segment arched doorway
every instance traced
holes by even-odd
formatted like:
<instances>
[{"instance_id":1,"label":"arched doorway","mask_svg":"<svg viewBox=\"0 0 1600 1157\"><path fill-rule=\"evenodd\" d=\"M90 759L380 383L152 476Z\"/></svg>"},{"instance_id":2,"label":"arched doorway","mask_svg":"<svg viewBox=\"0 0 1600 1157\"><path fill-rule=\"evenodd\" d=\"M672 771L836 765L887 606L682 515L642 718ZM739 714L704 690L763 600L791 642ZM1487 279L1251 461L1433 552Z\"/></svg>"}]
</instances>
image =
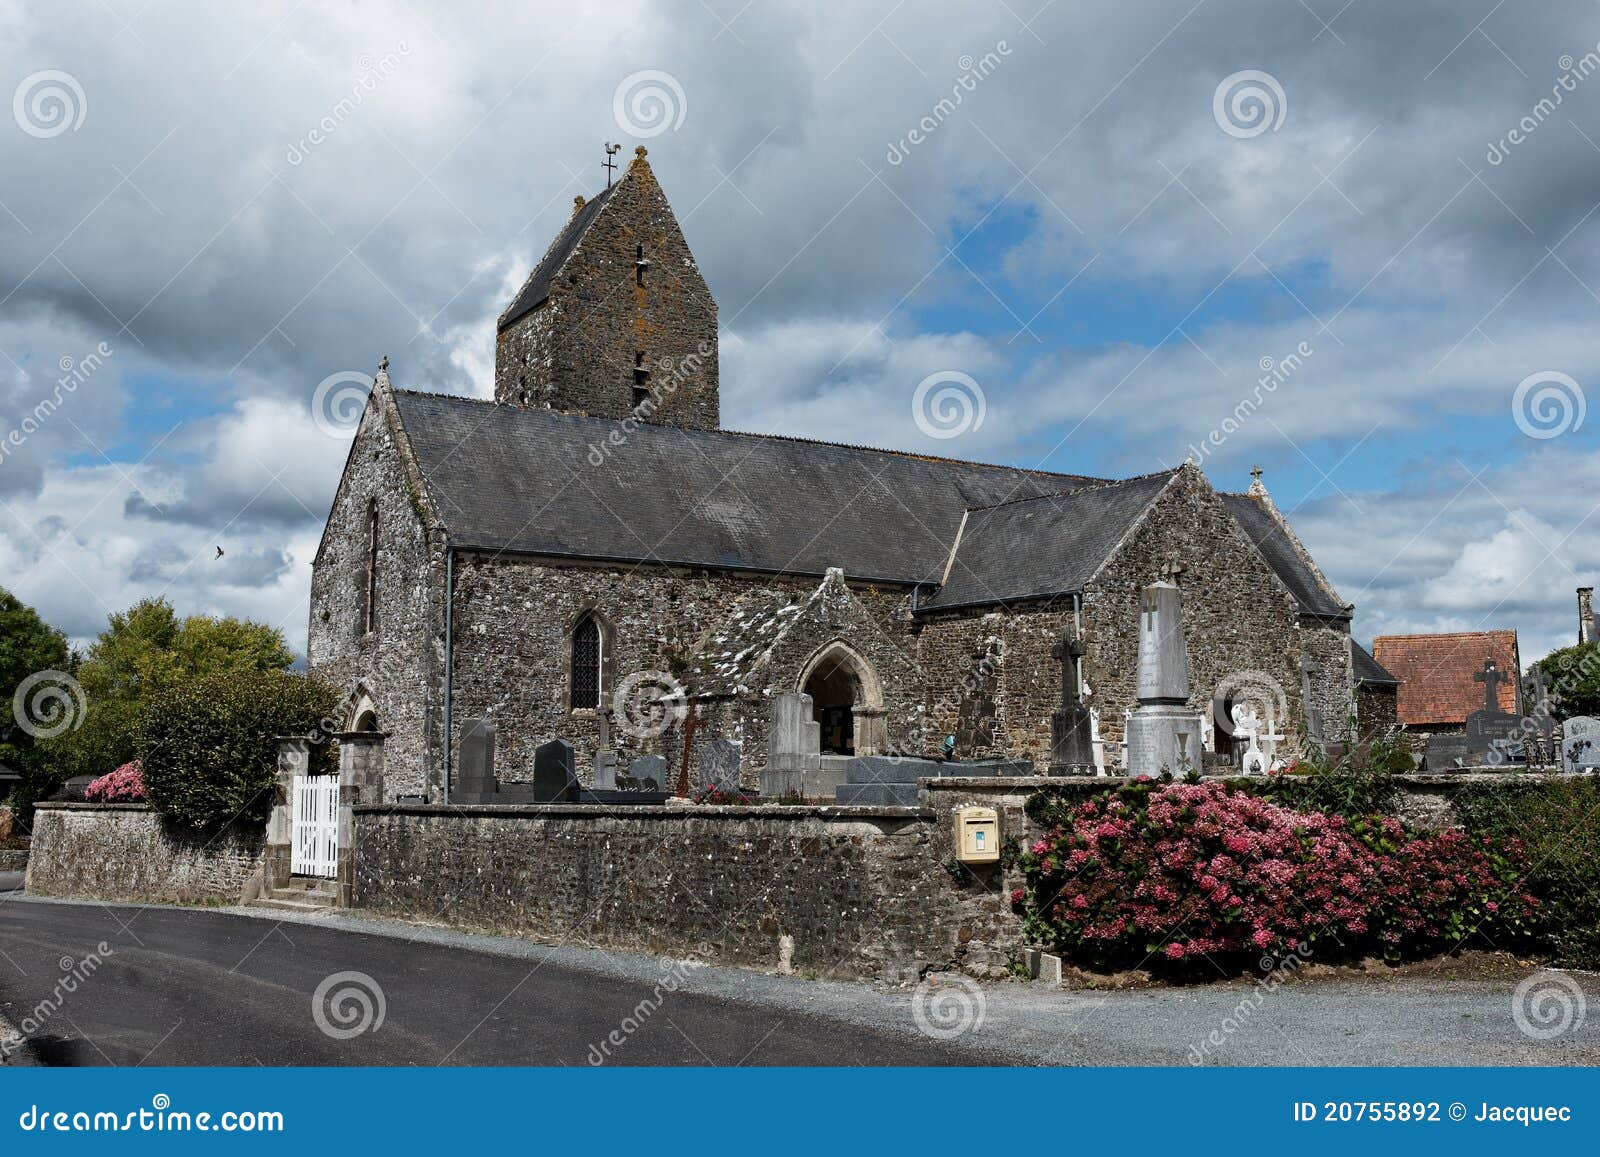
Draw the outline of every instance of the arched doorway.
<instances>
[{"instance_id":1,"label":"arched doorway","mask_svg":"<svg viewBox=\"0 0 1600 1157\"><path fill-rule=\"evenodd\" d=\"M376 732L380 730L376 706L369 692L363 687L359 687L351 698L351 704L347 717L347 732Z\"/></svg>"},{"instance_id":2,"label":"arched doorway","mask_svg":"<svg viewBox=\"0 0 1600 1157\"><path fill-rule=\"evenodd\" d=\"M884 750L887 738L883 697L876 675L865 658L840 640L823 647L804 666L797 684L799 690L812 697L814 717L820 728L821 753L845 756L874 754Z\"/></svg>"}]
</instances>

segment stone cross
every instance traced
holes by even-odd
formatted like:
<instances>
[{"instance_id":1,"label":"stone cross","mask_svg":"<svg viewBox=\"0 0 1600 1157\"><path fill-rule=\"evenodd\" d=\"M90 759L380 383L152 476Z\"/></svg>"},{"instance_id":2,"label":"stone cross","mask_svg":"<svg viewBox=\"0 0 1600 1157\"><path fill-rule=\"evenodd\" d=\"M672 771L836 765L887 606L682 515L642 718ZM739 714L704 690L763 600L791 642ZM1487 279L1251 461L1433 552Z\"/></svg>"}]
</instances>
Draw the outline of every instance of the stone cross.
<instances>
[{"instance_id":1,"label":"stone cross","mask_svg":"<svg viewBox=\"0 0 1600 1157\"><path fill-rule=\"evenodd\" d=\"M1175 557L1168 560L1161 568L1161 578L1175 586L1180 585L1180 577L1188 569Z\"/></svg>"},{"instance_id":2,"label":"stone cross","mask_svg":"<svg viewBox=\"0 0 1600 1157\"><path fill-rule=\"evenodd\" d=\"M1483 671L1473 675L1473 681L1483 683L1485 687L1485 712L1489 714L1500 714L1497 690L1499 684L1508 680L1508 676L1499 672L1492 658L1486 658Z\"/></svg>"},{"instance_id":3,"label":"stone cross","mask_svg":"<svg viewBox=\"0 0 1600 1157\"><path fill-rule=\"evenodd\" d=\"M1064 628L1061 637L1052 648L1052 656L1061 662L1061 704L1077 703L1081 701L1081 689L1079 677L1078 661L1086 652L1079 640Z\"/></svg>"}]
</instances>

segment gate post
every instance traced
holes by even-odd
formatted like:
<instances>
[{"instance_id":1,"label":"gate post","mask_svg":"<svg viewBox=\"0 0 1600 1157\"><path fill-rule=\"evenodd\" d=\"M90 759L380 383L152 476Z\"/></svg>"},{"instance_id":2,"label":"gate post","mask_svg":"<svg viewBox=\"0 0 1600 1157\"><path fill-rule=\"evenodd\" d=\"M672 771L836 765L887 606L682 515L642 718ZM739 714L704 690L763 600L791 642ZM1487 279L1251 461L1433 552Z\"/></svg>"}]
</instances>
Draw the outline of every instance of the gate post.
<instances>
[{"instance_id":1,"label":"gate post","mask_svg":"<svg viewBox=\"0 0 1600 1157\"><path fill-rule=\"evenodd\" d=\"M353 907L356 850L353 806L381 803L384 765L384 742L388 733L368 731L339 733L339 793L337 881L341 907Z\"/></svg>"},{"instance_id":2,"label":"gate post","mask_svg":"<svg viewBox=\"0 0 1600 1157\"><path fill-rule=\"evenodd\" d=\"M277 775L273 803L268 823L264 868L264 883L268 891L287 886L291 877L293 836L292 789L294 776L309 774L310 740L302 735L277 737L278 752Z\"/></svg>"}]
</instances>

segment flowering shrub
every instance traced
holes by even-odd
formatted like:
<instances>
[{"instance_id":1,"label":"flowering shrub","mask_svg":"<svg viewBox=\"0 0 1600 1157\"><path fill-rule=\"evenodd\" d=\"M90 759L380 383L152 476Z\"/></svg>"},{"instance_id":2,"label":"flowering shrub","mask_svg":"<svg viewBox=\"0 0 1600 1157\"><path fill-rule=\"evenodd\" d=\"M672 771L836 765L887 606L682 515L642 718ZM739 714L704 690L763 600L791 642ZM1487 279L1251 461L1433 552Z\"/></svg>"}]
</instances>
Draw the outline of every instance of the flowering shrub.
<instances>
[{"instance_id":1,"label":"flowering shrub","mask_svg":"<svg viewBox=\"0 0 1600 1157\"><path fill-rule=\"evenodd\" d=\"M113 771L92 781L85 789L84 799L94 802L137 802L145 800L145 790L140 762L136 759L119 766Z\"/></svg>"},{"instance_id":2,"label":"flowering shrub","mask_svg":"<svg viewBox=\"0 0 1600 1157\"><path fill-rule=\"evenodd\" d=\"M1503 847L1456 832L1414 835L1393 817L1350 818L1318 812L1298 812L1221 783L1158 783L1145 777L1119 790L1080 801L1020 857L1028 886L1012 899L1025 912L1031 937L1094 967L1175 964L1199 957L1230 971L1262 955L1354 956L1377 950L1392 958L1455 946L1466 933L1487 925L1519 933L1537 901L1516 891L1515 847Z\"/></svg>"}]
</instances>

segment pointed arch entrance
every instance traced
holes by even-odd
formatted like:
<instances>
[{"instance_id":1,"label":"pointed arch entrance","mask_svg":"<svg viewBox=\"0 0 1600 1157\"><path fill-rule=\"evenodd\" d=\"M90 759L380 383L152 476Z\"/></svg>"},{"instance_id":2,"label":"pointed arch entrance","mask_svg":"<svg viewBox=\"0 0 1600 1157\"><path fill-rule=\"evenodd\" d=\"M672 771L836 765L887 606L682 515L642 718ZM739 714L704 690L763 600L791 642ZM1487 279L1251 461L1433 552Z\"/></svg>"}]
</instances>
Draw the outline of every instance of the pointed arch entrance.
<instances>
[{"instance_id":1,"label":"pointed arch entrance","mask_svg":"<svg viewBox=\"0 0 1600 1157\"><path fill-rule=\"evenodd\" d=\"M803 666L797 684L797 690L812 697L814 717L820 726L822 753L843 756L878 754L887 748L886 713L881 684L870 662L856 650L839 639L820 648Z\"/></svg>"}]
</instances>

